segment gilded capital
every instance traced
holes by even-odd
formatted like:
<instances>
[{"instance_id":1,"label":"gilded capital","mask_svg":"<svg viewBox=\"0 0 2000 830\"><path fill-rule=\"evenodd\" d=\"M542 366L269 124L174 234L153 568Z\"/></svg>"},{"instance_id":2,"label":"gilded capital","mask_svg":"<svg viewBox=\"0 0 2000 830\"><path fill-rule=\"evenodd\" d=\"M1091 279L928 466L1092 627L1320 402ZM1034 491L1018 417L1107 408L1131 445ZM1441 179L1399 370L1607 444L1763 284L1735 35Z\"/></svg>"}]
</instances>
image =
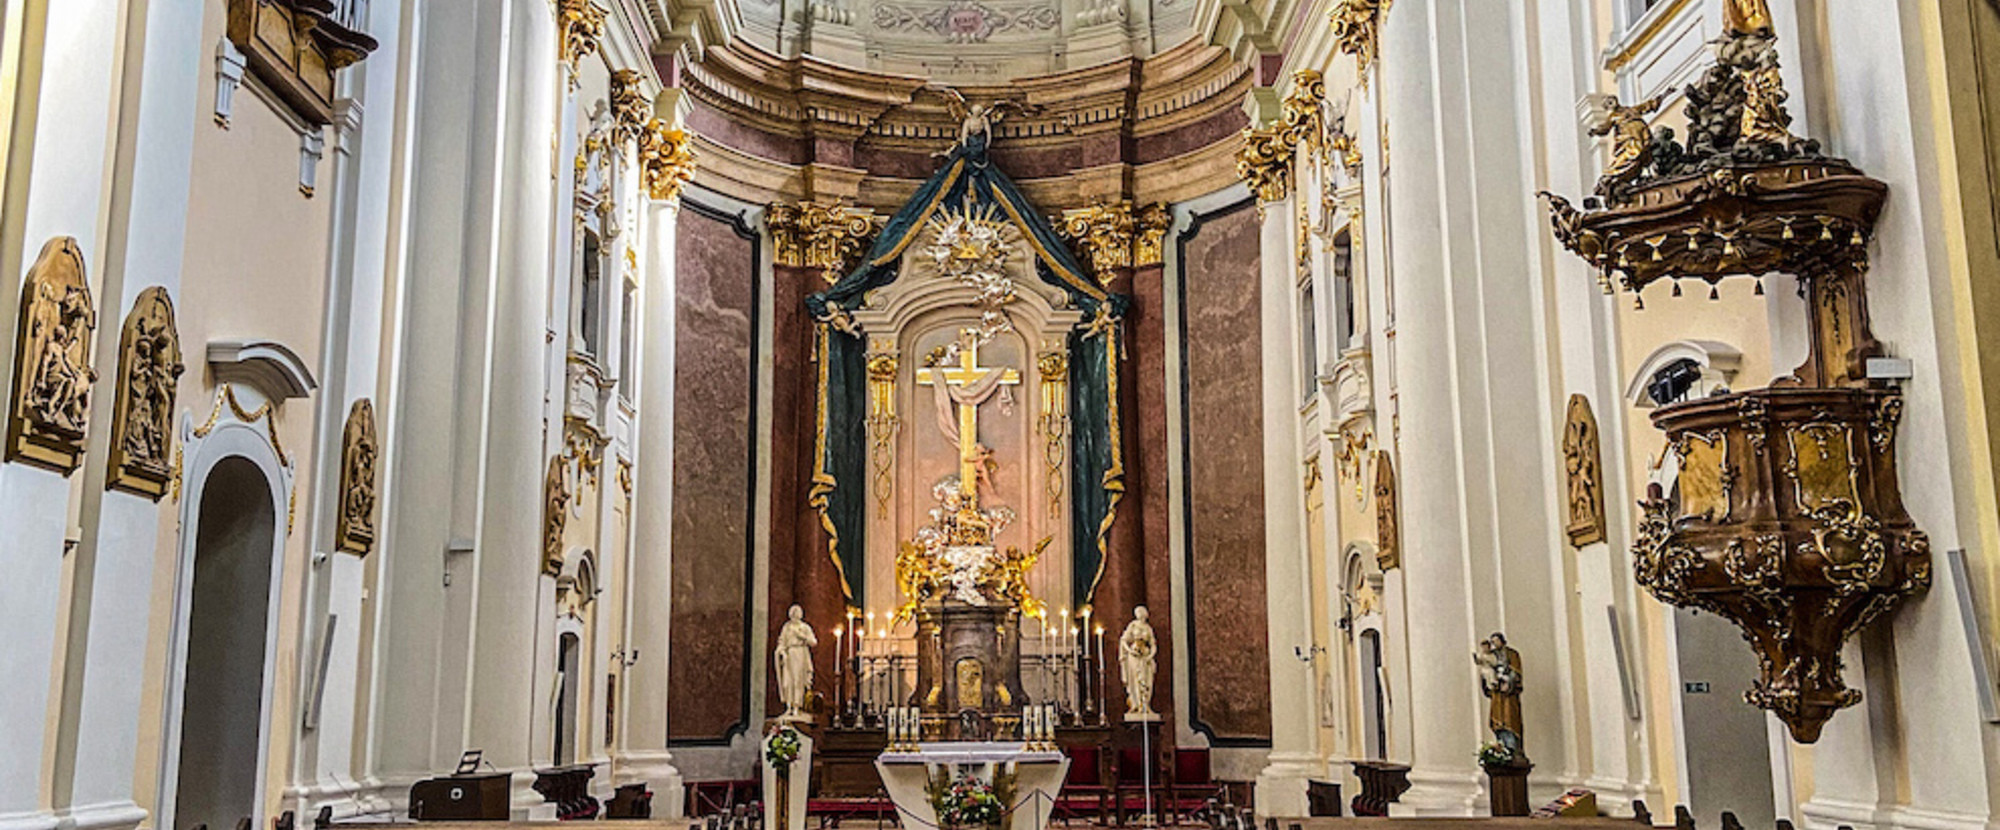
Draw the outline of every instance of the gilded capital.
<instances>
[{"instance_id":1,"label":"gilded capital","mask_svg":"<svg viewBox=\"0 0 2000 830\"><path fill-rule=\"evenodd\" d=\"M830 286L856 265L887 220L867 210L839 203L823 203L807 201L793 204L774 203L767 209L767 223L772 235L775 258L778 264L818 269L823 280Z\"/></svg>"},{"instance_id":2,"label":"gilded capital","mask_svg":"<svg viewBox=\"0 0 2000 830\"><path fill-rule=\"evenodd\" d=\"M1364 84L1369 70L1374 63L1378 53L1381 18L1388 10L1394 0L1338 0L1328 14L1338 50L1355 58L1358 74Z\"/></svg>"},{"instance_id":3,"label":"gilded capital","mask_svg":"<svg viewBox=\"0 0 2000 830\"><path fill-rule=\"evenodd\" d=\"M1301 69L1293 72L1291 89L1282 101L1281 119L1292 143L1296 146L1305 146L1316 158L1325 150L1328 144L1327 128L1324 116L1325 84L1321 72L1309 69Z\"/></svg>"},{"instance_id":4,"label":"gilded capital","mask_svg":"<svg viewBox=\"0 0 2000 830\"><path fill-rule=\"evenodd\" d=\"M568 68L572 86L575 82L579 61L598 51L604 28L605 11L590 0L557 0L557 22L559 42L559 60Z\"/></svg>"},{"instance_id":5,"label":"gilded capital","mask_svg":"<svg viewBox=\"0 0 2000 830\"><path fill-rule=\"evenodd\" d=\"M1295 145L1289 130L1282 121L1262 127L1246 127L1242 134L1242 144L1237 157L1238 177L1247 183L1260 202L1275 202L1283 200L1290 194L1292 182L1292 157Z\"/></svg>"},{"instance_id":6,"label":"gilded capital","mask_svg":"<svg viewBox=\"0 0 2000 830\"><path fill-rule=\"evenodd\" d=\"M614 121L612 131L615 142L621 145L638 140L646 130L652 113L651 104L642 88L645 75L638 70L623 69L615 72L610 76L609 97L610 108Z\"/></svg>"},{"instance_id":7,"label":"gilded capital","mask_svg":"<svg viewBox=\"0 0 2000 830\"><path fill-rule=\"evenodd\" d=\"M1054 222L1063 234L1077 243L1088 258L1100 283L1109 285L1121 269L1161 265L1162 261L1162 243L1172 218L1164 202L1139 206L1128 200L1119 200L1066 211Z\"/></svg>"},{"instance_id":8,"label":"gilded capital","mask_svg":"<svg viewBox=\"0 0 2000 830\"><path fill-rule=\"evenodd\" d=\"M647 122L645 127L639 134L639 164L643 181L651 198L662 201L677 198L683 188L693 177L696 165L696 154L692 145L692 135L681 129L668 126L663 120L655 118Z\"/></svg>"}]
</instances>

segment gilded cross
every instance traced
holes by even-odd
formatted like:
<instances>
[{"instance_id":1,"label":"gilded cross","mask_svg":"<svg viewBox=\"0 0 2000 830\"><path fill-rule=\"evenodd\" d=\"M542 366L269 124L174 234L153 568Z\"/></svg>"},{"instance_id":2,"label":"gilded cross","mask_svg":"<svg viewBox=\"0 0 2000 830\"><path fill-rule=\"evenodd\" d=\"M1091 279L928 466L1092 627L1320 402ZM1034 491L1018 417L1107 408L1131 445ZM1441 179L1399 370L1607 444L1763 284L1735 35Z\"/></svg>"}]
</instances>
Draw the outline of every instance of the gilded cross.
<instances>
[{"instance_id":1,"label":"gilded cross","mask_svg":"<svg viewBox=\"0 0 2000 830\"><path fill-rule=\"evenodd\" d=\"M1020 385L1020 373L1010 368L982 367L978 365L979 339L975 331L969 329L962 332L957 366L941 366L917 370L917 384L933 387L941 376L945 385L962 387L980 382L990 373L997 371L1002 373L997 383L1004 386ZM970 506L977 504L977 470L981 461L977 441L977 402L958 404L960 463L960 492L962 505Z\"/></svg>"}]
</instances>

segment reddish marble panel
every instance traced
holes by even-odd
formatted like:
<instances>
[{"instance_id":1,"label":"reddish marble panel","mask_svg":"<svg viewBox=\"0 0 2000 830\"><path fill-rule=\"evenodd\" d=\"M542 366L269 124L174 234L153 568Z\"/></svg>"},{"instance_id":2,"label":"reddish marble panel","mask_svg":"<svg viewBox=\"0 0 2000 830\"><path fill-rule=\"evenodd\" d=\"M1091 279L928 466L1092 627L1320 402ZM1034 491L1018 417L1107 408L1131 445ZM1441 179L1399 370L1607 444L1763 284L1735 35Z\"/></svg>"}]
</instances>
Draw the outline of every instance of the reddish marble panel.
<instances>
[{"instance_id":1,"label":"reddish marble panel","mask_svg":"<svg viewBox=\"0 0 2000 830\"><path fill-rule=\"evenodd\" d=\"M1271 736L1269 647L1265 576L1265 521L1260 356L1259 219L1249 203L1202 218L1185 239L1178 288L1182 291L1185 407L1183 440L1186 462L1191 720L1220 743L1268 744Z\"/></svg>"},{"instance_id":2,"label":"reddish marble panel","mask_svg":"<svg viewBox=\"0 0 2000 830\"><path fill-rule=\"evenodd\" d=\"M680 214L677 238L673 554L672 648L669 658L669 737L673 743L718 742L747 727L748 620L752 521L756 295L755 242L739 235L732 219L721 218L690 203Z\"/></svg>"}]
</instances>

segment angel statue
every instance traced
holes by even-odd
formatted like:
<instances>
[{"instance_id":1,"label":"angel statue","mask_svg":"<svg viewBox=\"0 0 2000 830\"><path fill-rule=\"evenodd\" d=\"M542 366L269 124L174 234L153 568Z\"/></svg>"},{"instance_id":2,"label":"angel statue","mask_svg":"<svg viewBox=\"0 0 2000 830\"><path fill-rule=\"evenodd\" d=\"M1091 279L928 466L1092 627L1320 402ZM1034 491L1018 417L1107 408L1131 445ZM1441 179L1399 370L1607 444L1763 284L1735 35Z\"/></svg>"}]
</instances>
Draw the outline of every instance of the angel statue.
<instances>
[{"instance_id":1,"label":"angel statue","mask_svg":"<svg viewBox=\"0 0 2000 830\"><path fill-rule=\"evenodd\" d=\"M1024 114L1031 114L1036 108L1012 99L1005 99L988 104L972 104L958 90L940 85L929 85L928 88L936 92L944 98L950 115L961 122L958 145L974 153L983 153L990 140L993 128L1003 121L1010 110ZM941 156L949 154L942 152L935 155Z\"/></svg>"},{"instance_id":2,"label":"angel statue","mask_svg":"<svg viewBox=\"0 0 2000 830\"><path fill-rule=\"evenodd\" d=\"M1613 202L1621 190L1641 176L1653 161L1654 141L1646 117L1659 109L1662 100L1658 96L1629 107L1622 105L1614 95L1593 96L1591 103L1596 118L1589 131L1592 136L1610 136L1612 141L1612 159L1598 182L1595 194L1608 203Z\"/></svg>"}]
</instances>

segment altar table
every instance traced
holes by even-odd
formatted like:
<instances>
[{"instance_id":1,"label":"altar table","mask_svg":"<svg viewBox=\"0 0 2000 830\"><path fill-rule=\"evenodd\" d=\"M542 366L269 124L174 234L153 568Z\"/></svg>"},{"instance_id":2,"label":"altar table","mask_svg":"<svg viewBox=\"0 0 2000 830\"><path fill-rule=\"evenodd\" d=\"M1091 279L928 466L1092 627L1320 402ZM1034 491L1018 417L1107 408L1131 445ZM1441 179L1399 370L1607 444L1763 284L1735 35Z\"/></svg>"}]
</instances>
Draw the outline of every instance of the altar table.
<instances>
[{"instance_id":1,"label":"altar table","mask_svg":"<svg viewBox=\"0 0 2000 830\"><path fill-rule=\"evenodd\" d=\"M991 784L996 776L1013 773L1015 783L1011 801L1002 807L1010 812L1003 824L1004 830L1044 830L1048 826L1070 763L1061 751L1029 751L1020 742L944 742L920 744L916 752L886 752L877 757L876 766L892 801L898 808L909 830L933 830L939 823L927 789L934 771L949 768Z\"/></svg>"}]
</instances>

